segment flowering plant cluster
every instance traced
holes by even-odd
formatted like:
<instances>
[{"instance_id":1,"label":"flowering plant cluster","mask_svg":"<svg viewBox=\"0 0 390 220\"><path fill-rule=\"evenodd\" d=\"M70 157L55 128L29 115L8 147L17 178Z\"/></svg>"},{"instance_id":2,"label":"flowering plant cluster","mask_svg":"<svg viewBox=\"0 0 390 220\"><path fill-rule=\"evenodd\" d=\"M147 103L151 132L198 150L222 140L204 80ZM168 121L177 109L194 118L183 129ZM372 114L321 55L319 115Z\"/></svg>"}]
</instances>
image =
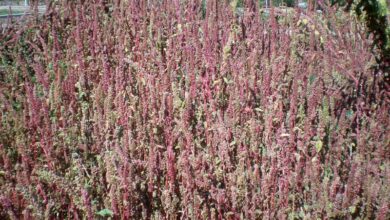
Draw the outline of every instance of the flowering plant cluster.
<instances>
[{"instance_id":1,"label":"flowering plant cluster","mask_svg":"<svg viewBox=\"0 0 390 220\"><path fill-rule=\"evenodd\" d=\"M274 8L264 11L256 1L246 0L241 5L217 0L153 0L149 1L118 0L48 1L45 15L16 24L9 21L0 31L0 219L9 219L192 219L346 219L364 218L389 219L390 192L389 105L388 74L376 68L375 57L371 52L372 38L366 38L366 29L351 16L323 4L323 13Z\"/></svg>"}]
</instances>

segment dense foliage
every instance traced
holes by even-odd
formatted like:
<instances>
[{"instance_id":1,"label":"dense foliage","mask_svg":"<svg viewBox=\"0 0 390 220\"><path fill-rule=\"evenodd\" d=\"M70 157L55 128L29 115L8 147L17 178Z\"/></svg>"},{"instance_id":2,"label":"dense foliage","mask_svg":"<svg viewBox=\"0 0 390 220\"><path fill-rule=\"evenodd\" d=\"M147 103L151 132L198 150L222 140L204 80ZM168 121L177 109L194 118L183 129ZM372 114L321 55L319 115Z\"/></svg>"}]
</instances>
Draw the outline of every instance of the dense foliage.
<instances>
[{"instance_id":1,"label":"dense foliage","mask_svg":"<svg viewBox=\"0 0 390 220\"><path fill-rule=\"evenodd\" d=\"M325 6L322 14L288 11L275 17L273 8L268 17L260 11L256 1L245 1L240 8L224 0L196 1L163 0L155 1L88 1L52 1L43 17L30 20L18 25L7 24L0 32L0 219L93 219L110 217L116 219L353 219L389 219L390 190L389 95L384 78L386 74L375 67L375 57L370 50L373 39L366 39L366 29L351 16Z\"/></svg>"},{"instance_id":2,"label":"dense foliage","mask_svg":"<svg viewBox=\"0 0 390 220\"><path fill-rule=\"evenodd\" d=\"M335 4L344 5L347 11L352 8L361 19L365 22L368 29L368 33L372 34L374 39L374 45L379 49L379 53L377 53L377 57L378 63L382 69L386 71L390 71L390 28L389 11L386 0L348 0L350 1L342 0L331 0Z\"/></svg>"}]
</instances>

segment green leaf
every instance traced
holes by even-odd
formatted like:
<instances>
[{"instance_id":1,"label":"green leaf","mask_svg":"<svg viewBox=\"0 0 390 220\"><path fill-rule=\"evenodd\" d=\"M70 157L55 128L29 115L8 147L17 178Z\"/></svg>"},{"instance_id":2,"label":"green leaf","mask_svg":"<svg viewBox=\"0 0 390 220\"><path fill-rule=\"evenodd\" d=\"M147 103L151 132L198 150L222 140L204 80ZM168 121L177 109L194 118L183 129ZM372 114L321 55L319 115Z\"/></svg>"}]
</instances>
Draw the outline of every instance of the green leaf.
<instances>
[{"instance_id":1,"label":"green leaf","mask_svg":"<svg viewBox=\"0 0 390 220\"><path fill-rule=\"evenodd\" d=\"M215 160L216 165L219 165L221 161L222 160L218 157L216 157Z\"/></svg>"},{"instance_id":2,"label":"green leaf","mask_svg":"<svg viewBox=\"0 0 390 220\"><path fill-rule=\"evenodd\" d=\"M255 111L259 112L263 112L264 111L260 108L255 108Z\"/></svg>"},{"instance_id":3,"label":"green leaf","mask_svg":"<svg viewBox=\"0 0 390 220\"><path fill-rule=\"evenodd\" d=\"M12 104L13 109L16 111L20 111L22 108L22 104L20 102L16 100L16 102L15 100Z\"/></svg>"},{"instance_id":4,"label":"green leaf","mask_svg":"<svg viewBox=\"0 0 390 220\"><path fill-rule=\"evenodd\" d=\"M233 0L230 4L232 8L232 9L234 13L238 5L238 0Z\"/></svg>"},{"instance_id":5,"label":"green leaf","mask_svg":"<svg viewBox=\"0 0 390 220\"><path fill-rule=\"evenodd\" d=\"M354 214L356 211L356 207L354 206L350 206L349 208L349 212L352 214Z\"/></svg>"},{"instance_id":6,"label":"green leaf","mask_svg":"<svg viewBox=\"0 0 390 220\"><path fill-rule=\"evenodd\" d=\"M113 216L113 212L111 210L107 209L104 209L100 210L98 213L97 211L97 215L104 217L111 217Z\"/></svg>"},{"instance_id":7,"label":"green leaf","mask_svg":"<svg viewBox=\"0 0 390 220\"><path fill-rule=\"evenodd\" d=\"M313 82L315 81L316 78L316 75L313 74L309 76L309 83L310 85L314 83Z\"/></svg>"},{"instance_id":8,"label":"green leaf","mask_svg":"<svg viewBox=\"0 0 390 220\"><path fill-rule=\"evenodd\" d=\"M319 140L317 141L316 141L315 145L317 152L320 152L322 148L323 144L324 143L320 140Z\"/></svg>"},{"instance_id":9,"label":"green leaf","mask_svg":"<svg viewBox=\"0 0 390 220\"><path fill-rule=\"evenodd\" d=\"M233 81L228 79L227 77L223 77L224 82L227 84L232 84L233 82Z\"/></svg>"},{"instance_id":10,"label":"green leaf","mask_svg":"<svg viewBox=\"0 0 390 220\"><path fill-rule=\"evenodd\" d=\"M380 0L378 1L379 7L379 11L381 16L387 16L388 12L388 10L386 0Z\"/></svg>"},{"instance_id":11,"label":"green leaf","mask_svg":"<svg viewBox=\"0 0 390 220\"><path fill-rule=\"evenodd\" d=\"M353 110L348 110L346 113L347 118L351 119L352 118L354 114Z\"/></svg>"}]
</instances>

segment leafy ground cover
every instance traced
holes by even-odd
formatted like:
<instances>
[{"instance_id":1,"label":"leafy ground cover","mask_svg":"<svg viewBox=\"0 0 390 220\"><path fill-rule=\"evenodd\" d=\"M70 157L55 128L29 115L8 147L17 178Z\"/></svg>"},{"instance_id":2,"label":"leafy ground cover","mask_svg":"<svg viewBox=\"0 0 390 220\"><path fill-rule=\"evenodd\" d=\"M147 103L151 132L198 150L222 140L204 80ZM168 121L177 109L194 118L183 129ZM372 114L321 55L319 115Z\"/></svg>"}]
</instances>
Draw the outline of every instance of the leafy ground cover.
<instances>
[{"instance_id":1,"label":"leafy ground cover","mask_svg":"<svg viewBox=\"0 0 390 220\"><path fill-rule=\"evenodd\" d=\"M387 74L378 68L371 50L372 38L367 38L366 29L352 16L325 5L322 13L306 12L281 12L272 8L266 16L252 0L239 7L226 1L108 1L97 1L91 4L86 1L53 1L42 18L29 20L20 25L8 26L0 31L0 219L93 219L102 218L125 219L288 219L388 219L390 198L389 99Z\"/></svg>"}]
</instances>

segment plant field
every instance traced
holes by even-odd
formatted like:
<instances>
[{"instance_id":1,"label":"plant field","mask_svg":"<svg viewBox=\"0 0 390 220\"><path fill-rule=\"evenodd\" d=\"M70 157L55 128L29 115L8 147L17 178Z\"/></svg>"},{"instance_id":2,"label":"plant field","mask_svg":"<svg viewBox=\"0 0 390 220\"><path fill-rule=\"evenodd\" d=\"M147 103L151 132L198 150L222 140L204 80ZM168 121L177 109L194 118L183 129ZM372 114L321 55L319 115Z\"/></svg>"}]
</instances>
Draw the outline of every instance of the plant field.
<instances>
[{"instance_id":1,"label":"plant field","mask_svg":"<svg viewBox=\"0 0 390 220\"><path fill-rule=\"evenodd\" d=\"M334 7L323 5L323 13L292 9L271 8L267 13L254 1L243 1L242 5L216 0L92 1L54 1L48 4L45 15L20 23L9 24L0 29L0 219L317 219L390 219L390 190L389 73L380 70L375 59L375 49L364 25L353 16Z\"/></svg>"}]
</instances>

